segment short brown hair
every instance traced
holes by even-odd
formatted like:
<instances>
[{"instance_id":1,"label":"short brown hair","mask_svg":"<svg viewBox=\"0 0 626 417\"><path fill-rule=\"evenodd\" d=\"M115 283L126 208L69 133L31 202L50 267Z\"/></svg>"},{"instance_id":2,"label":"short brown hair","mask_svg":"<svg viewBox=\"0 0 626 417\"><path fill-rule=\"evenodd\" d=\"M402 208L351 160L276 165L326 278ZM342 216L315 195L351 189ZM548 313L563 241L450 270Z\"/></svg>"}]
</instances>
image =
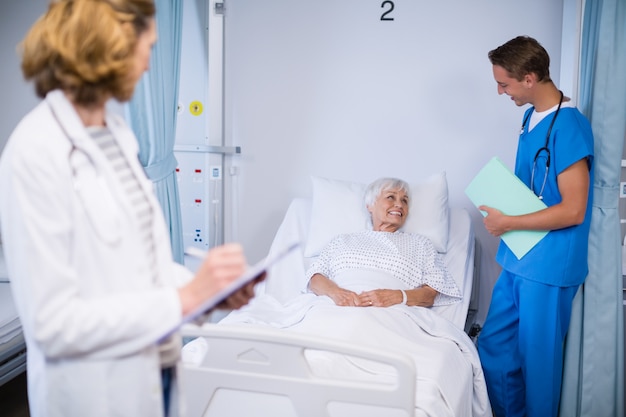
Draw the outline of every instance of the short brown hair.
<instances>
[{"instance_id":1,"label":"short brown hair","mask_svg":"<svg viewBox=\"0 0 626 417\"><path fill-rule=\"evenodd\" d=\"M525 75L532 73L536 74L538 81L551 81L549 72L550 58L546 50L533 38L526 36L518 36L488 53L488 57L492 64L504 68L511 76L519 81L523 79Z\"/></svg>"},{"instance_id":2,"label":"short brown hair","mask_svg":"<svg viewBox=\"0 0 626 417\"><path fill-rule=\"evenodd\" d=\"M133 67L133 57L139 35L146 30L156 11L153 0L52 0L46 14L40 17L27 34L20 46L22 55L22 73L27 80L34 80L37 95L42 98L51 90L60 89L70 93L77 103L85 105L97 103L110 96L122 101L130 100L135 87L128 80L130 72Z\"/></svg>"}]
</instances>

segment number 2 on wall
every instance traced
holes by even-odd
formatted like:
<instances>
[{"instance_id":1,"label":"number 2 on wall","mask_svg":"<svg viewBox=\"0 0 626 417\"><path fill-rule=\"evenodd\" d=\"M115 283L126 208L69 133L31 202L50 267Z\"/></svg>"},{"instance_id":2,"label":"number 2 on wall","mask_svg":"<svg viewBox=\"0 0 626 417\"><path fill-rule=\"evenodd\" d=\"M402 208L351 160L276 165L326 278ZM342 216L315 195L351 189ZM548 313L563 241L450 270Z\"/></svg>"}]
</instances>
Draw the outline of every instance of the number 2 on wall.
<instances>
[{"instance_id":1,"label":"number 2 on wall","mask_svg":"<svg viewBox=\"0 0 626 417\"><path fill-rule=\"evenodd\" d=\"M385 6L386 6L390 7L386 10L385 10L380 19L382 21L393 21L394 19L393 17L389 16L388 16L394 9L394 2L389 0L386 0L382 2L381 6L384 10Z\"/></svg>"}]
</instances>

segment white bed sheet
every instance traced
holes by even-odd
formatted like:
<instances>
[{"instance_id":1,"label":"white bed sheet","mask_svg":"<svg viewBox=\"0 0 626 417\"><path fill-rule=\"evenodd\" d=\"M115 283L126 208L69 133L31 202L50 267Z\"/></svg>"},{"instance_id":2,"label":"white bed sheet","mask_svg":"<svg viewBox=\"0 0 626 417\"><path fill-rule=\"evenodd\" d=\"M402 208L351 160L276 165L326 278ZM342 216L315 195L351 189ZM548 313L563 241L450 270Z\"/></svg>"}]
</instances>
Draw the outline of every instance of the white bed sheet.
<instances>
[{"instance_id":1,"label":"white bed sheet","mask_svg":"<svg viewBox=\"0 0 626 417\"><path fill-rule=\"evenodd\" d=\"M285 336L281 343L297 343L297 337L312 337L316 340L344 343L381 352L397 353L412 362L417 372L410 377L414 388L414 411L407 414L414 416L490 416L491 412L481 367L476 350L471 340L463 331L472 291L474 237L467 211L452 209L451 213L449 247L443 259L464 296L463 302L452 305L428 309L397 305L389 308L361 308L339 307L326 297L318 297L305 291L305 272L312 259L303 258L303 246L269 269L266 281L258 286L256 298L246 307L231 313L217 324L208 324L204 326L208 339L198 338L183 348L184 371L196 376L201 372L207 371L206 380L222 378L231 380L229 388L223 387L221 391L230 392L238 383L235 375L249 365L240 363L238 356L246 357L251 350L261 356L272 356L272 349L266 351L266 346L258 347L252 336L248 345L245 340L247 331L255 333L264 329L281 329ZM361 382L370 381L384 381L392 383L399 374L383 362L364 360L342 353L334 353L331 349L319 351L307 358L314 373L326 377L346 378ZM290 206L272 244L271 252L278 251L295 241L305 242L310 214L310 201L306 199L295 199ZM209 368L220 367L219 363L225 361L216 349L226 351L234 357L230 363L236 369L232 371L224 367L212 376L209 369L200 371L209 356L213 364ZM263 392L263 384L270 384L269 380L258 379L258 384L246 385L245 393L233 394L229 401L241 402L252 391ZM242 343L223 348L216 347L222 330L233 334L232 339ZM280 365L290 369L289 358L279 358ZM283 339L282 334L274 333L276 339ZM378 415L392 415L385 411ZM354 415L340 412L336 415ZM335 390L332 382L328 389ZM262 378L255 374L251 379Z\"/></svg>"},{"instance_id":2,"label":"white bed sheet","mask_svg":"<svg viewBox=\"0 0 626 417\"><path fill-rule=\"evenodd\" d=\"M337 307L328 297L318 297L312 294L302 294L284 305L270 296L257 297L248 307L233 312L219 322L219 326L267 326L305 335L351 343L358 346L399 352L409 355L416 367L415 415L444 417L461 416L491 416L483 374L475 347L467 335L450 321L442 318L431 309L398 305L387 308L367 307ZM327 352L315 356L314 370L327 376L350 377L355 380L379 380L395 376L387 367L352 359L348 361Z\"/></svg>"}]
</instances>

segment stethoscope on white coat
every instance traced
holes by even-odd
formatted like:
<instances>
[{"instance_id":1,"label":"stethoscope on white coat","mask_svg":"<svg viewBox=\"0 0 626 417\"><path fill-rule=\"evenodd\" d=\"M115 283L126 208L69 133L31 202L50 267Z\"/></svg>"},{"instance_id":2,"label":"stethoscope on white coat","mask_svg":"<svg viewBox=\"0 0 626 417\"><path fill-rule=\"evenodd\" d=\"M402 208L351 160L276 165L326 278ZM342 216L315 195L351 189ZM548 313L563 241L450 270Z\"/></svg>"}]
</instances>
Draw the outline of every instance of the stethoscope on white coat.
<instances>
[{"instance_id":1,"label":"stethoscope on white coat","mask_svg":"<svg viewBox=\"0 0 626 417\"><path fill-rule=\"evenodd\" d=\"M120 208L115 204L116 200L110 187L93 158L87 151L78 147L68 135L68 139L72 145L68 156L72 173L73 188L98 238L109 245L114 246L121 242L122 237L120 220L116 214ZM82 154L84 161L79 161Z\"/></svg>"},{"instance_id":2,"label":"stethoscope on white coat","mask_svg":"<svg viewBox=\"0 0 626 417\"><path fill-rule=\"evenodd\" d=\"M116 201L112 191L92 155L86 150L77 145L75 141L57 115L54 107L50 106L52 113L71 145L68 155L68 161L70 166L73 188L98 238L109 245L114 246L121 242L122 236L122 228L119 218L116 214L120 209L114 202Z\"/></svg>"},{"instance_id":3,"label":"stethoscope on white coat","mask_svg":"<svg viewBox=\"0 0 626 417\"><path fill-rule=\"evenodd\" d=\"M547 132L545 140L545 144L543 147L539 148L534 157L533 161L533 165L531 175L531 181L530 183L534 193L534 179L537 160L542 151L546 152L547 156L544 176L541 187L538 194L536 194L540 200L543 200L543 193L547 180L548 171L550 166L551 158L550 151L548 147L551 131L560 110L561 106L563 102L563 92L559 90L560 94L560 98L558 106L551 121L549 128ZM533 111L530 111L526 116L523 121L521 129L521 133L523 133L525 126Z\"/></svg>"},{"instance_id":4,"label":"stethoscope on white coat","mask_svg":"<svg viewBox=\"0 0 626 417\"><path fill-rule=\"evenodd\" d=\"M87 150L78 145L57 113L54 105L50 104L50 109L59 126L63 131L71 146L67 156L70 167L73 187L83 209L98 239L111 246L117 246L122 240L122 225L118 214L120 209L110 187L93 157Z\"/></svg>"}]
</instances>

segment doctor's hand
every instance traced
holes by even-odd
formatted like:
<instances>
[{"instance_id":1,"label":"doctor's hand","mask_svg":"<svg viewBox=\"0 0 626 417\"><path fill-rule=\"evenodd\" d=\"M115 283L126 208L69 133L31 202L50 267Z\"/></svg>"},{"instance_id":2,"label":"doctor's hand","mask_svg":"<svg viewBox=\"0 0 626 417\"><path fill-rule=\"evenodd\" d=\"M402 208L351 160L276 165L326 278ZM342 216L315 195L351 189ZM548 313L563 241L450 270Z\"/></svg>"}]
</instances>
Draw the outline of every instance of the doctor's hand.
<instances>
[{"instance_id":1,"label":"doctor's hand","mask_svg":"<svg viewBox=\"0 0 626 417\"><path fill-rule=\"evenodd\" d=\"M499 210L488 206L480 205L478 209L487 213L487 215L483 218L483 222L485 226L487 231L494 236L498 237L504 233L509 231L507 223L508 216L504 214Z\"/></svg>"},{"instance_id":2,"label":"doctor's hand","mask_svg":"<svg viewBox=\"0 0 626 417\"><path fill-rule=\"evenodd\" d=\"M244 273L247 267L246 260L241 245L235 243L231 243L213 248L208 252L205 258L192 281L178 290L182 308L183 315L187 314L197 308L205 301L219 292ZM244 288L246 293L252 290ZM245 299L246 295L240 294Z\"/></svg>"},{"instance_id":3,"label":"doctor's hand","mask_svg":"<svg viewBox=\"0 0 626 417\"><path fill-rule=\"evenodd\" d=\"M249 303L250 300L254 297L255 293L255 285L260 282L264 280L266 276L266 271L256 278L242 287L226 298L223 302L219 304L216 308L221 309L228 309L233 310L238 309Z\"/></svg>"}]
</instances>

